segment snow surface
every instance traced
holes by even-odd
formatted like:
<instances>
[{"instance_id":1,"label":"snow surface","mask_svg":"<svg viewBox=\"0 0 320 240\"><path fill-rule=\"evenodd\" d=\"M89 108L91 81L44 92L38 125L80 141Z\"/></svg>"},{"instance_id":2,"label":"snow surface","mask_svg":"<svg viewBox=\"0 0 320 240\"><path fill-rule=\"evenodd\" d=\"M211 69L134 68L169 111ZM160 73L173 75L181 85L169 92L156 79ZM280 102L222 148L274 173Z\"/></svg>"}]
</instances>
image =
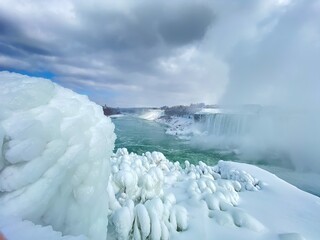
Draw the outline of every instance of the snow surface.
<instances>
[{"instance_id":1,"label":"snow surface","mask_svg":"<svg viewBox=\"0 0 320 240\"><path fill-rule=\"evenodd\" d=\"M22 220L16 217L8 217L0 219L0 228L2 232L8 240L14 239L21 240L35 240L39 239L44 240L88 240L88 238L84 236L62 236L61 232L54 231L51 226L46 226L36 225L30 221L26 220Z\"/></svg>"},{"instance_id":2,"label":"snow surface","mask_svg":"<svg viewBox=\"0 0 320 240\"><path fill-rule=\"evenodd\" d=\"M205 108L201 109L198 113L197 111L197 114L209 114L224 113L229 111L219 108Z\"/></svg>"},{"instance_id":3,"label":"snow surface","mask_svg":"<svg viewBox=\"0 0 320 240\"><path fill-rule=\"evenodd\" d=\"M91 239L106 239L108 199L106 191L110 169L108 160L113 150L115 137L114 126L109 119L104 116L101 107L89 101L87 97L79 95L47 80L39 78L34 78L7 72L0 72L0 203L0 227L8 239L59 239L59 234L52 230L58 231L65 235L83 235ZM34 224L46 226L50 224L50 227L40 227ZM29 220L22 222L18 219Z\"/></svg>"},{"instance_id":4,"label":"snow surface","mask_svg":"<svg viewBox=\"0 0 320 240\"><path fill-rule=\"evenodd\" d=\"M108 116L112 119L113 118L120 118L126 116L123 114L116 114Z\"/></svg>"},{"instance_id":5,"label":"snow surface","mask_svg":"<svg viewBox=\"0 0 320 240\"><path fill-rule=\"evenodd\" d=\"M151 109L138 116L140 118L151 121L154 121L164 125L167 127L166 132L166 134L172 135L177 137L181 139L189 140L193 134L200 134L197 129L194 122L193 115L188 116L190 117L167 116L165 115L164 110L155 109Z\"/></svg>"},{"instance_id":6,"label":"snow surface","mask_svg":"<svg viewBox=\"0 0 320 240\"><path fill-rule=\"evenodd\" d=\"M179 138L180 139L184 139L188 140L195 134L199 134L194 122L193 116L187 117L183 117L172 116L168 117L162 117L155 119L155 121L161 124L163 124L167 126L166 133L167 134L175 136Z\"/></svg>"},{"instance_id":7,"label":"snow surface","mask_svg":"<svg viewBox=\"0 0 320 240\"><path fill-rule=\"evenodd\" d=\"M149 110L144 113L140 115L138 116L143 119L152 121L157 119L164 115L164 110L154 109L150 110Z\"/></svg>"}]
</instances>

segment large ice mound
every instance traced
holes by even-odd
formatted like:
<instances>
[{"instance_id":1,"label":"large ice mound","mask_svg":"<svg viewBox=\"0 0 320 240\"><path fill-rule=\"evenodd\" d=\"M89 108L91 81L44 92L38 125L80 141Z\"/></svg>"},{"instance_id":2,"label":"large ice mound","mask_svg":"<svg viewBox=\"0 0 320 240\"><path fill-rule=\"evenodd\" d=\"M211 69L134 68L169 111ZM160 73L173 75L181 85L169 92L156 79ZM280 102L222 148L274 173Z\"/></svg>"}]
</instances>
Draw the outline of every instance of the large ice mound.
<instances>
[{"instance_id":1,"label":"large ice mound","mask_svg":"<svg viewBox=\"0 0 320 240\"><path fill-rule=\"evenodd\" d=\"M42 225L51 225L54 230L71 235L84 235L92 239L106 239L106 233L108 217L107 185L109 176L109 158L114 147L114 126L109 119L104 116L101 107L89 101L87 97L79 95L45 79L29 77L15 73L1 72L0 77L0 219L10 216L18 217Z\"/></svg>"}]
</instances>

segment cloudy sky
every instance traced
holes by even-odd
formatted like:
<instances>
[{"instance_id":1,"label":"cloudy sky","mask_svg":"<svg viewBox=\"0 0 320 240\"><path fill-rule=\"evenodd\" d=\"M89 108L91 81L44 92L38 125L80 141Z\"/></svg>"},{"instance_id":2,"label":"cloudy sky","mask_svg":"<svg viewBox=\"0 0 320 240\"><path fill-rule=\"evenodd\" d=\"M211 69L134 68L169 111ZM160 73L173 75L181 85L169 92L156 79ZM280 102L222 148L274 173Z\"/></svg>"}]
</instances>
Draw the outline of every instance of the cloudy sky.
<instances>
[{"instance_id":1,"label":"cloudy sky","mask_svg":"<svg viewBox=\"0 0 320 240\"><path fill-rule=\"evenodd\" d=\"M125 0L51 0L0 0L0 70L8 70L35 76L47 77L60 84L82 94L86 94L97 103L115 106L155 106L185 104L199 102L233 104L257 103L262 104L320 104L320 0L177 0L173 1Z\"/></svg>"}]
</instances>

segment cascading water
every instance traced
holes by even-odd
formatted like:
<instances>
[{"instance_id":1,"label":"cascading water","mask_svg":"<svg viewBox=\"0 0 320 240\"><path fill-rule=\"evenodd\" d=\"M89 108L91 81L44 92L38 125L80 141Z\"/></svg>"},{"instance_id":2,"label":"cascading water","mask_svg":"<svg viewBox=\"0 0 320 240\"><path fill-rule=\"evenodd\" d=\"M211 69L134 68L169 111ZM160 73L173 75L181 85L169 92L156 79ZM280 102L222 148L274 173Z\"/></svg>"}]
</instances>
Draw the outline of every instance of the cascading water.
<instances>
[{"instance_id":1,"label":"cascading water","mask_svg":"<svg viewBox=\"0 0 320 240\"><path fill-rule=\"evenodd\" d=\"M193 141L196 146L201 145L208 149L234 149L238 153L243 161L269 165L279 166L292 169L304 171L320 171L320 165L318 159L320 159L319 139L320 133L319 121L320 117L320 113L316 112L292 110L293 111L285 111L275 108L263 108L258 111L227 111L223 112L198 114L195 118L200 134L194 137ZM308 162L308 166L305 162Z\"/></svg>"},{"instance_id":2,"label":"cascading water","mask_svg":"<svg viewBox=\"0 0 320 240\"><path fill-rule=\"evenodd\" d=\"M243 136L249 133L252 127L254 119L257 117L250 114L235 114L217 113L215 114L208 114L201 116L200 120L203 124L202 125L204 131L209 135L223 137L238 137Z\"/></svg>"}]
</instances>

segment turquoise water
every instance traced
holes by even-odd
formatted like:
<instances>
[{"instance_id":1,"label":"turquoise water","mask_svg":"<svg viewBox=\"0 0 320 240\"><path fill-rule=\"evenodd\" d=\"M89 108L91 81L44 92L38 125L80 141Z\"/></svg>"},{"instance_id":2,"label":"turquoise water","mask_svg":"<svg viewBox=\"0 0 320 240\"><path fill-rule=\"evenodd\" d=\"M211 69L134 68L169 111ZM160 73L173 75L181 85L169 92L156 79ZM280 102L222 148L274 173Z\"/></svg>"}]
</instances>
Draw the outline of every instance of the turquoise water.
<instances>
[{"instance_id":1,"label":"turquoise water","mask_svg":"<svg viewBox=\"0 0 320 240\"><path fill-rule=\"evenodd\" d=\"M193 145L190 141L178 139L174 136L168 135L165 132L166 127L158 123L128 116L111 119L115 125L115 131L117 138L115 145L116 148L127 148L129 152L140 154L147 152L158 151L162 152L170 161L177 161L183 164L187 160L192 163L197 164L200 160L210 165L214 165L220 160L228 160L249 163L256 165L269 171L299 188L315 195L320 196L320 184L315 184L314 179L320 178L320 174L311 174L295 171L288 163L287 157L281 154L275 154L274 150L270 150L264 153L255 154L254 156L242 156L238 154L233 150L224 150L212 148L208 149L203 149L198 145Z\"/></svg>"},{"instance_id":2,"label":"turquoise water","mask_svg":"<svg viewBox=\"0 0 320 240\"><path fill-rule=\"evenodd\" d=\"M213 165L220 160L237 160L236 154L232 151L213 149L199 149L199 147L194 146L187 141L179 139L174 136L165 134L165 126L158 123L129 116L124 117L114 118L112 120L115 125L115 132L117 136L116 144L116 149L126 147L129 152L133 152L140 154L150 151L157 151L161 152L171 161L176 161L183 163L187 160L192 163L197 163L200 161Z\"/></svg>"}]
</instances>

